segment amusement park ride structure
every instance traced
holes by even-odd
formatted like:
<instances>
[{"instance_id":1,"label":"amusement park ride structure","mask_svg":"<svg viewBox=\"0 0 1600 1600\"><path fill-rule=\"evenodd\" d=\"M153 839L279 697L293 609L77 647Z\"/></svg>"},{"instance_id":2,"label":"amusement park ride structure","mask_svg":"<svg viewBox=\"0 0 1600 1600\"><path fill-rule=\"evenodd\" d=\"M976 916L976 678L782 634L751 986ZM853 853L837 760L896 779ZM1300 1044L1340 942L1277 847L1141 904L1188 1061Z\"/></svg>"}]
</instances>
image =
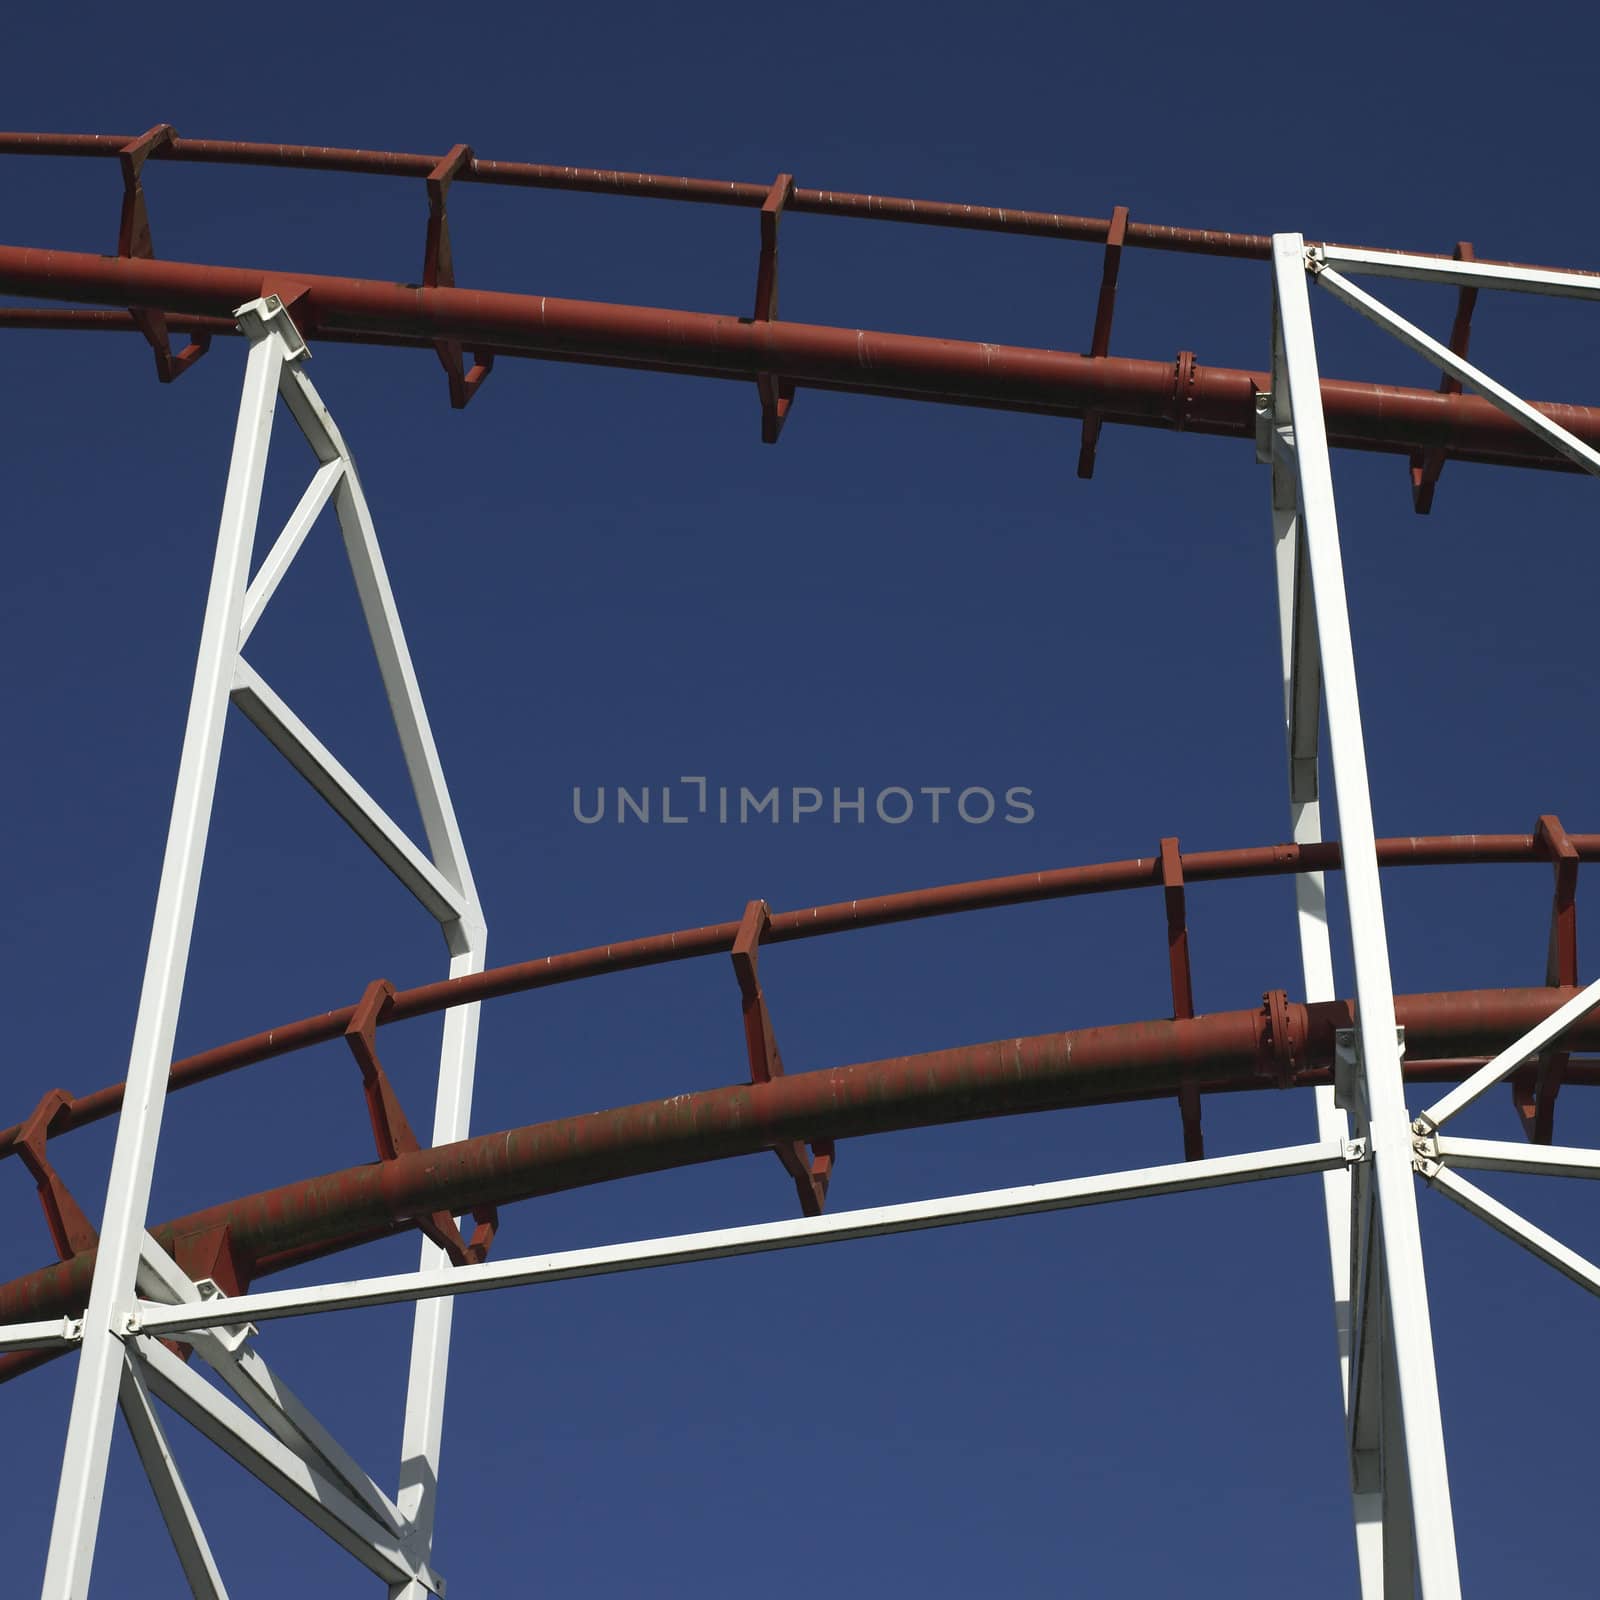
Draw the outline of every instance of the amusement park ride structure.
<instances>
[{"instance_id":1,"label":"amusement park ride structure","mask_svg":"<svg viewBox=\"0 0 1600 1600\"><path fill-rule=\"evenodd\" d=\"M49 1600L87 1595L115 1414L121 1408L194 1594L227 1592L163 1432L157 1399L217 1444L407 1600L444 1590L430 1562L453 1296L1309 1173L1322 1174L1362 1594L1448 1600L1461 1593L1417 1208L1418 1178L1598 1295L1600 1269L1466 1180L1470 1169L1600 1177L1600 1152L1552 1143L1561 1084L1600 1084L1600 1067L1571 1053L1600 1045L1600 983L1578 986L1574 897L1579 863L1600 858L1600 835L1571 835L1550 815L1529 835L1375 838L1329 457L1330 445L1407 454L1419 512L1449 458L1600 473L1600 409L1525 403L1466 359L1473 303L1482 290L1600 299L1600 274L1448 258L1135 223L852 195L772 185L718 183L479 160L463 145L440 157L180 139L165 125L139 137L0 134L0 153L116 157L125 183L116 256L0 247L0 292L109 309L3 309L0 324L135 331L150 342L162 382L186 374L219 334L247 341L244 384L127 1081L77 1099L56 1090L0 1140L36 1180L60 1261L0 1288L1 1377L70 1352L78 1365L44 1585ZM309 339L432 348L460 408L509 355L754 381L765 441L776 442L799 390L814 387L1083 418L1079 473L1088 477L1106 421L1252 438L1268 476L1278 591L1291 844L1138 858L777 913L753 900L740 921L487 969L485 922L355 460L306 372ZM960 911L1140 887L1163 890L1173 1017L786 1075L759 973L760 946ZM229 703L239 708L441 925L448 977L406 992L375 981L353 1005L171 1061ZM751 1082L470 1138L478 1005L499 995L725 951L734 960ZM1106 249L1090 351L1083 355L787 323L778 318L778 223L789 211L1094 241ZM743 318L475 291L455 286L446 202L455 181L585 190L757 209L761 228L755 313ZM398 284L156 260L142 177L149 160L253 163L423 178L430 209L421 282ZM146 1214L167 1092L341 1036L361 1070L379 1160L153 1225ZM825 1215L837 1139L984 1116L1166 1096L1180 1104L1185 1162ZM245 659L244 648L320 512L333 505L422 816L427 848L413 842ZM1394 995L1378 869L1484 861L1550 863L1556 880L1545 988ZM774 1150L796 1187L800 1219L492 1261L498 1206L539 1194L764 1149ZM393 1497L352 1459L262 1360L267 1322L354 1306L416 1302L400 1481ZM1120 256L1129 247L1269 260L1273 281L1271 366L1261 374L1109 355ZM1265 875L1294 877L1305 1000L1269 992L1260 1011L1194 1014L1184 894L1190 882ZM1389 333L1444 374L1435 392L1322 380L1311 323L1312 284ZM1282 1086L1313 1089L1314 1139L1245 1155L1205 1156L1201 1095ZM430 1146L413 1133L377 1049L380 1028L442 1011L445 1023ZM413 1228L425 1236L416 1272L288 1290L255 1287L272 1272ZM310 483L252 573L269 435L280 402L311 448ZM118 1124L105 1211L94 1228L49 1160L48 1139L112 1115ZM1457 287L1456 327L1441 344L1351 280L1389 276ZM1445 1126L1467 1104L1508 1078L1528 1142L1455 1138ZM1323 875L1344 871L1355 996L1337 998ZM1338 843L1323 842L1319 782L1322 706L1337 797Z\"/></svg>"}]
</instances>

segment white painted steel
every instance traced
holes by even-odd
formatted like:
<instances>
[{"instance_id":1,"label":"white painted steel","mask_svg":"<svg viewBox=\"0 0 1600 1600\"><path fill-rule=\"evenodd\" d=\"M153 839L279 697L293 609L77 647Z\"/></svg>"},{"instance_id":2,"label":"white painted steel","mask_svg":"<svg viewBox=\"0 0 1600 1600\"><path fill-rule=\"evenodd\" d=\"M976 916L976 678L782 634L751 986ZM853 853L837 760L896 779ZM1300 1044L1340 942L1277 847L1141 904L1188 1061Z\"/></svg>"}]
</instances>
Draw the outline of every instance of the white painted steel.
<instances>
[{"instance_id":1,"label":"white painted steel","mask_svg":"<svg viewBox=\"0 0 1600 1600\"><path fill-rule=\"evenodd\" d=\"M1455 1202L1592 1294L1600 1295L1600 1268L1498 1200L1448 1168L1430 1163L1423 1167L1423 1175L1434 1190Z\"/></svg>"},{"instance_id":2,"label":"white painted steel","mask_svg":"<svg viewBox=\"0 0 1600 1600\"><path fill-rule=\"evenodd\" d=\"M1304 242L1299 234L1274 235L1273 260L1305 544L1315 604L1350 924L1360 1044L1392 1339L1412 1496L1418 1572L1423 1600L1459 1600L1460 1582L1413 1176L1410 1119L1406 1110L1353 652L1309 298Z\"/></svg>"},{"instance_id":3,"label":"white painted steel","mask_svg":"<svg viewBox=\"0 0 1600 1600\"><path fill-rule=\"evenodd\" d=\"M148 954L99 1238L97 1263L88 1303L42 1593L44 1600L85 1600L87 1596L123 1361L122 1345L113 1327L131 1306L207 837L279 376L284 362L284 345L274 333L252 336Z\"/></svg>"},{"instance_id":4,"label":"white painted steel","mask_svg":"<svg viewBox=\"0 0 1600 1600\"><path fill-rule=\"evenodd\" d=\"M1425 257L1406 253L1369 250L1333 245L1314 246L1307 253L1313 262L1363 275L1424 280L1463 287L1506 290L1585 299L1600 299L1600 275Z\"/></svg>"},{"instance_id":5,"label":"white painted steel","mask_svg":"<svg viewBox=\"0 0 1600 1600\"><path fill-rule=\"evenodd\" d=\"M1600 980L1596 980L1459 1084L1416 1119L1419 1128L1431 1131L1442 1127L1445 1122L1510 1074L1525 1061L1558 1039L1560 1035L1600 1005Z\"/></svg>"},{"instance_id":6,"label":"white painted steel","mask_svg":"<svg viewBox=\"0 0 1600 1600\"><path fill-rule=\"evenodd\" d=\"M1318 282L1334 296L1392 334L1406 346L1483 397L1504 414L1516 420L1551 447L1590 472L1600 474L1600 453L1460 356L1337 273L1326 269L1317 274Z\"/></svg>"},{"instance_id":7,"label":"white painted steel","mask_svg":"<svg viewBox=\"0 0 1600 1600\"><path fill-rule=\"evenodd\" d=\"M226 1588L168 1443L138 1363L130 1358L125 1361L120 1390L120 1407L192 1594L199 1600L227 1600Z\"/></svg>"},{"instance_id":8,"label":"white painted steel","mask_svg":"<svg viewBox=\"0 0 1600 1600\"><path fill-rule=\"evenodd\" d=\"M1281 337L1274 317L1274 380L1266 455L1271 465L1273 536L1276 570L1290 821L1295 844L1320 843L1319 748L1321 705L1321 669L1308 568L1304 555ZM1352 1209L1356 1202L1356 1171L1332 1168L1323 1174L1323 1195L1342 1401L1348 1425L1356 1410L1352 1368L1354 1296L1351 1283L1360 1270L1353 1249ZM1358 1453L1351 1435L1351 1499L1362 1600L1380 1600L1383 1595L1383 1543L1385 1527L1377 1450ZM1305 999L1312 1003L1335 998L1324 874L1302 873L1293 877ZM1322 1141L1349 1138L1349 1119L1330 1085L1314 1089L1317 1134ZM1388 1523L1392 1537L1409 1542L1409 1516Z\"/></svg>"},{"instance_id":9,"label":"white painted steel","mask_svg":"<svg viewBox=\"0 0 1600 1600\"><path fill-rule=\"evenodd\" d=\"M82 1334L82 1320L73 1318L58 1318L44 1321L0 1325L0 1352L7 1352L38 1349L67 1349L79 1344Z\"/></svg>"},{"instance_id":10,"label":"white painted steel","mask_svg":"<svg viewBox=\"0 0 1600 1600\"><path fill-rule=\"evenodd\" d=\"M244 647L345 470L343 460L336 459L319 467L281 533L249 584L238 642L241 651Z\"/></svg>"},{"instance_id":11,"label":"white painted steel","mask_svg":"<svg viewBox=\"0 0 1600 1600\"><path fill-rule=\"evenodd\" d=\"M164 1336L241 1320L262 1321L326 1311L553 1282L1069 1209L1121 1200L1322 1172L1361 1158L1361 1146L1335 1140L1035 1185L562 1252L473 1265L437 1272L418 1272L297 1289L257 1292L200 1307L141 1305L125 1331Z\"/></svg>"},{"instance_id":12,"label":"white painted steel","mask_svg":"<svg viewBox=\"0 0 1600 1600\"><path fill-rule=\"evenodd\" d=\"M1456 1169L1503 1171L1563 1177L1600 1178L1600 1149L1521 1143L1440 1136L1432 1141L1434 1157L1440 1164Z\"/></svg>"},{"instance_id":13,"label":"white painted steel","mask_svg":"<svg viewBox=\"0 0 1600 1600\"><path fill-rule=\"evenodd\" d=\"M374 1573L391 1583L420 1579L430 1593L442 1590L437 1577L415 1560L403 1541L370 1516L336 1484L284 1444L263 1425L154 1340L131 1341L128 1349L141 1364L147 1386L159 1399Z\"/></svg>"},{"instance_id":14,"label":"white painted steel","mask_svg":"<svg viewBox=\"0 0 1600 1600\"><path fill-rule=\"evenodd\" d=\"M442 1446L444 1412L454 1299L442 1296L415 1305L397 1501L400 1512L412 1525L417 1550L429 1553L434 1530ZM446 1013L433 1135L436 1147L468 1137L479 1024L479 1006L454 1007ZM446 933L471 943L451 960L450 977L459 978L483 970L487 951L481 913L471 925L458 924ZM437 1274L447 1269L447 1256L433 1241L423 1239L418 1271ZM397 1600L421 1600L421 1591L414 1583L392 1591ZM464 853L460 859L466 894L475 893ZM440 776L442 803L454 830L454 816Z\"/></svg>"},{"instance_id":15,"label":"white painted steel","mask_svg":"<svg viewBox=\"0 0 1600 1600\"><path fill-rule=\"evenodd\" d=\"M411 1531L395 1506L257 1353L243 1342L255 1328L246 1322L238 1340L226 1336L241 1331L236 1328L196 1332L187 1341L228 1388L285 1445L314 1468L339 1483L364 1505L367 1512L394 1534L407 1537ZM204 1304L207 1299L176 1263L147 1234L142 1252L139 1285L142 1296L163 1304Z\"/></svg>"},{"instance_id":16,"label":"white painted steel","mask_svg":"<svg viewBox=\"0 0 1600 1600\"><path fill-rule=\"evenodd\" d=\"M231 691L231 700L433 917L444 923L457 921L465 909L459 889L445 877L264 680L247 661L237 659Z\"/></svg>"}]
</instances>

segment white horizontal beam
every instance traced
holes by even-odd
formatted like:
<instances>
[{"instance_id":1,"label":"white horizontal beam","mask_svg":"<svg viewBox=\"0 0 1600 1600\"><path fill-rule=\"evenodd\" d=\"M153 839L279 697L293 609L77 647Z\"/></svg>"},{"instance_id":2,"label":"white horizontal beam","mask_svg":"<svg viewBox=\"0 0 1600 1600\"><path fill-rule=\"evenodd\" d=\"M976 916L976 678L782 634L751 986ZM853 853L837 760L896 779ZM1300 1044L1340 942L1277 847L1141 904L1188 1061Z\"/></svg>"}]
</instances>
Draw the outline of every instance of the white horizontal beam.
<instances>
[{"instance_id":1,"label":"white horizontal beam","mask_svg":"<svg viewBox=\"0 0 1600 1600\"><path fill-rule=\"evenodd\" d=\"M1433 1188L1593 1294L1600 1296L1600 1268L1476 1186L1444 1167L1431 1164L1422 1173Z\"/></svg>"},{"instance_id":2,"label":"white horizontal beam","mask_svg":"<svg viewBox=\"0 0 1600 1600\"><path fill-rule=\"evenodd\" d=\"M192 1595L198 1600L227 1600L226 1589L193 1504L189 1497L137 1361L129 1357L125 1362L120 1391L120 1408L153 1491Z\"/></svg>"},{"instance_id":3,"label":"white horizontal beam","mask_svg":"<svg viewBox=\"0 0 1600 1600\"><path fill-rule=\"evenodd\" d=\"M1337 273L1326 268L1314 274L1318 282L1333 295L1387 331L1412 350L1483 397L1503 413L1517 421L1551 447L1591 473L1600 474L1600 454L1459 355Z\"/></svg>"},{"instance_id":4,"label":"white horizontal beam","mask_svg":"<svg viewBox=\"0 0 1600 1600\"><path fill-rule=\"evenodd\" d=\"M1439 1137L1435 1142L1437 1161L1454 1169L1519 1172L1532 1174L1600 1179L1600 1149L1559 1146L1545 1146L1494 1140Z\"/></svg>"},{"instance_id":5,"label":"white horizontal beam","mask_svg":"<svg viewBox=\"0 0 1600 1600\"><path fill-rule=\"evenodd\" d=\"M287 523L250 583L246 596L238 643L242 650L322 510L326 505L345 470L345 462L336 459L321 466L314 475Z\"/></svg>"},{"instance_id":6,"label":"white horizontal beam","mask_svg":"<svg viewBox=\"0 0 1600 1600\"><path fill-rule=\"evenodd\" d=\"M33 1349L64 1349L79 1344L82 1336L82 1318L57 1318L51 1320L0 1325L0 1352L22 1351Z\"/></svg>"},{"instance_id":7,"label":"white horizontal beam","mask_svg":"<svg viewBox=\"0 0 1600 1600\"><path fill-rule=\"evenodd\" d=\"M1417 1118L1416 1123L1421 1129L1431 1132L1506 1077L1530 1057L1540 1052L1600 1004L1600 980L1597 980L1480 1068Z\"/></svg>"},{"instance_id":8,"label":"white horizontal beam","mask_svg":"<svg viewBox=\"0 0 1600 1600\"><path fill-rule=\"evenodd\" d=\"M1471 288L1507 290L1586 299L1600 299L1600 274L1421 257L1410 254L1325 245L1311 247L1307 254L1313 262L1363 275L1417 279Z\"/></svg>"},{"instance_id":9,"label":"white horizontal beam","mask_svg":"<svg viewBox=\"0 0 1600 1600\"><path fill-rule=\"evenodd\" d=\"M434 1594L443 1590L435 1574L413 1560L399 1539L373 1519L329 1480L164 1347L150 1339L129 1344L130 1353L136 1349L147 1385L157 1397L374 1573L389 1583L420 1582Z\"/></svg>"},{"instance_id":10,"label":"white horizontal beam","mask_svg":"<svg viewBox=\"0 0 1600 1600\"><path fill-rule=\"evenodd\" d=\"M431 914L443 923L458 921L468 910L464 898L400 828L242 657L237 664L231 700Z\"/></svg>"},{"instance_id":11,"label":"white horizontal beam","mask_svg":"<svg viewBox=\"0 0 1600 1600\"><path fill-rule=\"evenodd\" d=\"M196 1306L169 1307L142 1304L128 1323L128 1331L165 1336L241 1320L255 1321L567 1280L1011 1217L1265 1179L1324 1172L1361 1158L1362 1145L1328 1141L1138 1170L840 1213L484 1263L439 1271L423 1271L300 1289L260 1292Z\"/></svg>"}]
</instances>

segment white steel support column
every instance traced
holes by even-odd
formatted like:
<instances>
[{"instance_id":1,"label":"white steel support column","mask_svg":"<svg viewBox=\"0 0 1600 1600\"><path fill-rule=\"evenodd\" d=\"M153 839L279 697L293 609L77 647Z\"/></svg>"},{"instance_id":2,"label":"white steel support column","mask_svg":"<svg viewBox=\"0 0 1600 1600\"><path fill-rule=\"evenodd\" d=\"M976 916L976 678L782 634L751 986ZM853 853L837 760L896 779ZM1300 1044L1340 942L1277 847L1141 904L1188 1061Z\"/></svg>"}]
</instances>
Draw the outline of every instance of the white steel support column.
<instances>
[{"instance_id":1,"label":"white steel support column","mask_svg":"<svg viewBox=\"0 0 1600 1600\"><path fill-rule=\"evenodd\" d=\"M1321 843L1318 746L1321 709L1321 669L1309 574L1303 555L1303 538L1286 389L1282 381L1282 348L1275 317L1273 406L1264 453L1270 461L1291 831L1295 844ZM1352 1171L1346 1167L1322 1174L1341 1388L1348 1424L1354 1408L1358 1375L1351 1370L1360 1234L1352 1226L1358 1194ZM1362 1600L1383 1600L1385 1527L1392 1543L1410 1544L1409 1515L1385 1521L1379 1453L1360 1451L1350 1433L1352 1506ZM1305 995L1308 1004L1335 998L1324 874L1303 872L1293 877ZM1349 1138L1349 1120L1330 1085L1314 1089L1318 1139L1341 1140Z\"/></svg>"},{"instance_id":2,"label":"white steel support column","mask_svg":"<svg viewBox=\"0 0 1600 1600\"><path fill-rule=\"evenodd\" d=\"M195 1291L148 1243L144 1223L229 699L238 704L313 788L440 922L455 979L484 969L486 926L375 530L348 447L303 370L304 342L276 296L240 308L239 321L251 344L162 879L90 1303L81 1324L23 1325L0 1333L7 1347L78 1343L79 1369L44 1589L47 1600L81 1600L87 1595L117 1392L196 1594L221 1592L211 1560L148 1403L147 1367L124 1368L123 1332L136 1301L142 1248L146 1278L182 1301ZM246 1436L271 1442L245 1451L270 1483L387 1579L394 1593L415 1599L439 1587L429 1567L451 1316L449 1300L417 1305L397 1505L375 1486L256 1357L201 1337L202 1352L262 1420L239 1425ZM238 654L328 501L332 500L428 842L419 849ZM274 412L281 397L310 445L319 467L252 584L247 584ZM469 1135L479 1008L453 1007L445 1018L433 1129L435 1144ZM186 1396L216 1436L234 1436L216 1420L221 1397L147 1351L164 1394ZM323 1514L348 1489L358 1503L352 1520ZM442 1272L447 1255L425 1242L421 1267ZM302 1450L314 1479L300 1482Z\"/></svg>"},{"instance_id":3,"label":"white steel support column","mask_svg":"<svg viewBox=\"0 0 1600 1600\"><path fill-rule=\"evenodd\" d=\"M1418 1576L1423 1600L1459 1600L1460 1585L1413 1173L1412 1131L1405 1101L1349 619L1309 300L1305 246L1300 234L1278 234L1273 241L1274 274L1305 549L1315 607L1350 922L1357 1009L1360 1084L1368 1114L1375 1203L1397 1401L1411 1488Z\"/></svg>"},{"instance_id":4,"label":"white steel support column","mask_svg":"<svg viewBox=\"0 0 1600 1600\"><path fill-rule=\"evenodd\" d=\"M96 1269L88 1303L42 1594L46 1600L83 1600L87 1596L124 1358L119 1323L131 1308L212 807L278 384L288 348L269 320L259 317L245 327L251 342L146 966L99 1238Z\"/></svg>"}]
</instances>

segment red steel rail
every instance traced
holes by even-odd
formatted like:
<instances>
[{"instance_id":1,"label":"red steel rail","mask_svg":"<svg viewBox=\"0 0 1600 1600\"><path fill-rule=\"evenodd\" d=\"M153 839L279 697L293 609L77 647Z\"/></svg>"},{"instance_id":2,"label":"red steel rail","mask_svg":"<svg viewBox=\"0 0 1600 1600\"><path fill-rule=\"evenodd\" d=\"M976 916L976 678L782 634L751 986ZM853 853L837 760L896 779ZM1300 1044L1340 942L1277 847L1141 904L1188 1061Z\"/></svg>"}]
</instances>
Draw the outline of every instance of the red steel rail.
<instances>
[{"instance_id":1,"label":"red steel rail","mask_svg":"<svg viewBox=\"0 0 1600 1600\"><path fill-rule=\"evenodd\" d=\"M968 1046L721 1087L490 1134L316 1177L202 1210L149 1230L175 1255L187 1239L225 1233L233 1269L246 1281L410 1228L418 1217L496 1206L629 1176L754 1154L794 1140L840 1139L990 1117L1176 1095L1186 1078L1208 1093L1309 1086L1330 1081L1336 1031L1354 1026L1354 1002L1269 1003L1259 1009L1109 1026ZM1549 987L1398 996L1395 1016L1406 1030L1408 1079L1444 1082L1467 1074L1463 1061L1498 1052L1573 997L1575 989ZM86 1301L95 1258L92 1248L0 1287L0 1323L76 1314ZM1568 1032L1569 1046L1600 1048L1600 1018L1592 1014ZM1568 1082L1600 1083L1600 1065L1574 1063Z\"/></svg>"},{"instance_id":2,"label":"red steel rail","mask_svg":"<svg viewBox=\"0 0 1600 1600\"><path fill-rule=\"evenodd\" d=\"M1206 367L1186 355L1164 362L570 299L6 246L0 248L0 292L216 319L263 295L278 294L310 337L437 346L441 341L476 351L748 381L776 374L801 387L1068 416L1098 415L1106 421L1243 438L1256 436L1256 396L1270 387L1266 373ZM1463 460L1563 469L1572 465L1483 398L1328 379L1321 384L1330 442L1343 447L1408 454L1431 448ZM1540 410L1580 438L1600 448L1600 408L1541 403Z\"/></svg>"},{"instance_id":3,"label":"red steel rail","mask_svg":"<svg viewBox=\"0 0 1600 1600\"><path fill-rule=\"evenodd\" d=\"M1158 855L951 884L773 914L760 943L770 945L952 914L1163 885L1162 858ZM376 1020L378 1026L434 1014L448 1008L598 976L732 951L741 923L729 921L539 958L398 992ZM356 1014L355 1004L262 1031L173 1063L168 1088L179 1090L259 1062L342 1037ZM1390 837L1376 841L1379 864L1386 867L1537 863L1551 860L1545 832ZM1285 844L1177 854L1185 884L1340 870L1343 858L1337 841L1310 845ZM68 1096L52 1125L52 1136L113 1116L122 1104L123 1084L117 1083L81 1097ZM1565 835L1577 862L1600 860L1600 834ZM0 1160L15 1152L23 1123L0 1129Z\"/></svg>"},{"instance_id":4,"label":"red steel rail","mask_svg":"<svg viewBox=\"0 0 1600 1600\"><path fill-rule=\"evenodd\" d=\"M695 203L758 210L770 201L774 185L479 158L463 144L442 155L275 143L187 138L163 124L141 135L0 132L0 154L117 159L147 141L146 159L187 163L274 167L439 181L438 174L462 151L449 181ZM795 187L789 193L783 207L789 212L1105 244L1115 219L952 202ZM1251 260L1270 259L1271 235L1156 224L1128 219L1122 240L1128 247Z\"/></svg>"},{"instance_id":5,"label":"red steel rail","mask_svg":"<svg viewBox=\"0 0 1600 1600\"><path fill-rule=\"evenodd\" d=\"M446 366L454 405L468 402L498 356L523 356L756 382L761 396L764 439L776 441L796 389L807 387L1085 418L1079 475L1092 474L1096 438L1103 421L1249 438L1255 431L1254 398L1269 385L1262 372L1203 366L1186 350L1170 362L1111 357L1109 347L1121 251L1128 247L1249 259L1267 258L1270 236L1134 221L1121 206L1108 218L799 188L786 173L769 185L481 159L463 144L442 155L181 138L165 123L138 135L0 133L0 154L116 157L125 190L117 258L15 249L0 250L0 292L131 309L115 312L0 308L0 327L138 331L152 343L164 381L188 369L217 333L231 333L233 307L266 292L281 293L303 330L322 340L432 347ZM1100 243L1107 248L1090 355L780 322L777 316L778 221L790 211ZM459 182L586 192L749 208L761 213L762 245L754 316L740 317L454 289L446 195ZM421 179L427 190L430 217L420 285L154 262L142 172L151 160L282 167ZM1428 485L1417 507L1425 511L1444 459L1578 470L1477 396L1329 380L1323 386L1330 441L1339 446L1408 454ZM1547 404L1540 409L1585 441L1600 446L1600 409ZM192 341L182 353L168 348L172 332ZM462 362L464 346L477 357L470 372Z\"/></svg>"},{"instance_id":6,"label":"red steel rail","mask_svg":"<svg viewBox=\"0 0 1600 1600\"><path fill-rule=\"evenodd\" d=\"M1077 1030L752 1081L416 1150L205 1209L151 1230L176 1255L200 1240L224 1240L228 1270L239 1283L418 1225L419 1219L495 1206L565 1189L797 1144L1068 1106L1317 1084L1329 1080L1336 1030L1353 1025L1349 1001L1296 1005L1278 990L1258 1009ZM1535 1025L1575 992L1575 884L1581 861L1600 859L1600 835L1570 835L1548 816L1533 833L1400 838L1377 841L1385 867L1544 862L1556 869L1551 968L1546 987L1401 997L1396 1012L1407 1033L1406 1075L1416 1081L1455 1079ZM1174 967L1174 995L1189 988L1182 894L1188 884L1339 869L1337 843L1184 853L1168 840L1159 855L951 885L770 915L762 922L759 943L780 943L935 916L1143 887L1164 890L1169 940L1182 942L1183 981ZM369 1020L376 1026L529 989L736 949L746 919L548 957L403 991ZM361 1007L351 1006L289 1024L174 1063L168 1086L175 1089L351 1032ZM92 1239L58 1245L64 1260L0 1287L0 1322L71 1314L82 1305L93 1270ZM27 1123L0 1132L0 1156L24 1148L42 1160L41 1130L60 1133L114 1113L122 1098L121 1084L78 1099L55 1090ZM1563 1057L1560 1077L1571 1084L1600 1084L1600 1062ZM1561 1050L1600 1047L1600 1015L1572 1029ZM0 1361L0 1380L42 1363L48 1355L26 1354Z\"/></svg>"}]
</instances>

